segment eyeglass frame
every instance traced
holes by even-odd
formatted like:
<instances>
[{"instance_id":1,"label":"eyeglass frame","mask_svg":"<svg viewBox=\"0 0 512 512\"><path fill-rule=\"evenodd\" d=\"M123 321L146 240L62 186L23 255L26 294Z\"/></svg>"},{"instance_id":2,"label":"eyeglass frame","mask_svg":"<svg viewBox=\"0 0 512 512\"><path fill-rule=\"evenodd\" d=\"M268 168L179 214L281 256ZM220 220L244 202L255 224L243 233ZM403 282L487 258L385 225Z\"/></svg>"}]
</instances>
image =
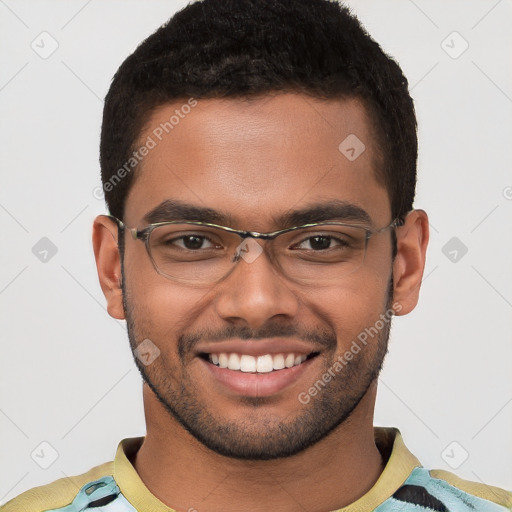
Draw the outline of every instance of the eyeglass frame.
<instances>
[{"instance_id":1,"label":"eyeglass frame","mask_svg":"<svg viewBox=\"0 0 512 512\"><path fill-rule=\"evenodd\" d=\"M226 232L236 234L240 237L242 241L248 238L267 240L273 240L282 234L310 227L334 225L361 229L365 231L365 255L366 255L368 243L371 237L388 229L393 229L405 225L405 220L403 216L398 216L389 224L381 228L372 230L362 226L334 221L325 221L314 223L309 223L298 226L294 226L271 232L265 233L254 231L241 230L208 222L176 220L150 224L144 228L129 228L123 221L112 215L104 215L116 222L119 228L126 230L131 234L133 240L139 240L143 242L150 260L157 273L170 280L179 280L164 273L160 270L155 262L150 250L149 243L150 236L152 231L157 228L164 225L181 224L196 226L202 226L216 228ZM236 254L231 262L236 263L239 259L239 254ZM229 275L229 273L213 283L219 282Z\"/></svg>"}]
</instances>

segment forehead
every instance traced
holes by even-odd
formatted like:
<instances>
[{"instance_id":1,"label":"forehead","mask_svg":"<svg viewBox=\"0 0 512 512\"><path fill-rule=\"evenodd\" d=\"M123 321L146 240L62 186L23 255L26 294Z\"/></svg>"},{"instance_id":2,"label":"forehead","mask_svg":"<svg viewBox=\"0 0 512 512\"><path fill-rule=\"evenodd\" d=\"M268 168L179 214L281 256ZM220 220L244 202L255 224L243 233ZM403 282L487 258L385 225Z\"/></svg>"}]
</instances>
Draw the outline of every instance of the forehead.
<instances>
[{"instance_id":1,"label":"forehead","mask_svg":"<svg viewBox=\"0 0 512 512\"><path fill-rule=\"evenodd\" d=\"M288 93L249 99L228 99L184 100L161 106L154 111L145 126L137 145L151 147L140 160L132 187L126 201L126 222L139 224L146 214L164 201L176 201L221 212L230 218L237 227L258 230L279 228L273 220L282 214L308 205L337 200L363 208L375 222L381 218L388 221L389 203L387 192L376 179L375 172L379 164L371 122L361 102L355 99L341 100L320 100L305 95Z\"/></svg>"}]
</instances>

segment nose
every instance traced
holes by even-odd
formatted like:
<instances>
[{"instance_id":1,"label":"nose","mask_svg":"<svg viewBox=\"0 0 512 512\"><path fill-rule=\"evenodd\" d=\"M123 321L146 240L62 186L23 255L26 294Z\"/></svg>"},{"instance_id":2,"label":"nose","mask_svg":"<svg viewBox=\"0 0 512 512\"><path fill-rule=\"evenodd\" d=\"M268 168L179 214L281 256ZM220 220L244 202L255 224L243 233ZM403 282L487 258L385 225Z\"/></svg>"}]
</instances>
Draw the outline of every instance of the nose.
<instances>
[{"instance_id":1,"label":"nose","mask_svg":"<svg viewBox=\"0 0 512 512\"><path fill-rule=\"evenodd\" d=\"M215 304L217 315L228 322L255 328L259 328L274 317L281 317L289 319L295 317L299 308L299 300L285 279L274 266L265 251L261 251L264 242L258 242L254 239L248 239L245 251L241 250L241 256L234 269L226 279L219 283ZM259 248L254 244L258 244Z\"/></svg>"}]
</instances>

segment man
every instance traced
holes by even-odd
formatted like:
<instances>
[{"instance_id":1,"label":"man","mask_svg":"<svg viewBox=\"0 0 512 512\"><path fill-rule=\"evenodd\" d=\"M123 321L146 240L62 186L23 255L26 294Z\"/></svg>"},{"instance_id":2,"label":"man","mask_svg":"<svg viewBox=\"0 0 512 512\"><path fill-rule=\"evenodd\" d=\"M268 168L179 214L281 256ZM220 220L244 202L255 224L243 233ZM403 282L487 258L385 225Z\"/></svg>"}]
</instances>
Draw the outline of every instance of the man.
<instances>
[{"instance_id":1,"label":"man","mask_svg":"<svg viewBox=\"0 0 512 512\"><path fill-rule=\"evenodd\" d=\"M143 378L147 436L122 440L114 460L80 475L25 492L4 506L3 511L264 511L511 511L512 495L504 490L462 480L449 472L425 469L407 449L397 428L373 428L377 381L386 352L392 317L409 313L416 307L428 243L427 213L413 209L417 149L415 111L401 70L366 33L345 8L325 0L205 0L189 5L149 38L120 66L106 99L101 140L102 181L111 216L99 216L94 223L93 240L99 278L112 317L127 320L130 343Z\"/></svg>"}]
</instances>

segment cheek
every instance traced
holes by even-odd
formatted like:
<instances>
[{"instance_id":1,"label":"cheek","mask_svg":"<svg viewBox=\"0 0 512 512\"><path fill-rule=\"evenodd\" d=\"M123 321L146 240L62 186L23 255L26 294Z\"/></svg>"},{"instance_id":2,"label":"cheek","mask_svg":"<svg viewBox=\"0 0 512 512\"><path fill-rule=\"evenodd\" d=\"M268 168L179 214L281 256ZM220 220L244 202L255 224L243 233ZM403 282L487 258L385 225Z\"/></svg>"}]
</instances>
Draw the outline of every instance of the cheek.
<instances>
[{"instance_id":1,"label":"cheek","mask_svg":"<svg viewBox=\"0 0 512 512\"><path fill-rule=\"evenodd\" d=\"M374 268L365 268L350 276L340 285L331 289L313 289L300 293L306 309L312 312L313 316L327 324L329 328L335 332L338 340L337 352L345 352L357 336L367 328L374 325L386 308L388 285L390 270L386 270Z\"/></svg>"},{"instance_id":2,"label":"cheek","mask_svg":"<svg viewBox=\"0 0 512 512\"><path fill-rule=\"evenodd\" d=\"M209 290L187 286L168 279L157 273L149 261L149 269L143 262L133 260L131 267L127 265L125 274L126 280L127 302L132 311L136 329L137 338L148 338L157 343L160 349L169 353L177 346L177 341L180 335L190 330L205 307L205 299Z\"/></svg>"},{"instance_id":3,"label":"cheek","mask_svg":"<svg viewBox=\"0 0 512 512\"><path fill-rule=\"evenodd\" d=\"M131 304L135 306L139 315L143 312L150 313L151 320L164 316L172 317L183 302L179 300L185 295L176 283L158 273L146 251L144 244L138 242L131 245L129 249L125 254L124 267L128 297Z\"/></svg>"}]
</instances>

